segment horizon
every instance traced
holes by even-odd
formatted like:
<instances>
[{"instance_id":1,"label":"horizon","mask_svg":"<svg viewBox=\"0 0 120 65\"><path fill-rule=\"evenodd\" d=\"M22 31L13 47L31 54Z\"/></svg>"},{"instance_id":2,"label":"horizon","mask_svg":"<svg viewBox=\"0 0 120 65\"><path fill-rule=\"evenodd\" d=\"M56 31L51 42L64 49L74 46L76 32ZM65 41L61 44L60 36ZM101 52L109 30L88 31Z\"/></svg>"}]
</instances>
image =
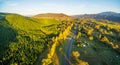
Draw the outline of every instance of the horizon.
<instances>
[{"instance_id":1,"label":"horizon","mask_svg":"<svg viewBox=\"0 0 120 65\"><path fill-rule=\"evenodd\" d=\"M17 14L25 16L32 16L42 14L63 14L71 16L78 15L84 15L97 14L107 12L111 12L120 14L119 12L109 11L105 11L103 12L94 13L86 14L88 13L82 14L75 14L71 15L64 13L60 12L62 13L58 12L60 13L55 12L57 13L51 12L41 13L35 14L31 14L29 15L30 14L26 15L18 13L10 13L12 14ZM1 13L8 13L10 12L0 12Z\"/></svg>"},{"instance_id":2,"label":"horizon","mask_svg":"<svg viewBox=\"0 0 120 65\"><path fill-rule=\"evenodd\" d=\"M43 13L63 13L69 15L87 14L95 14L103 12L108 12L108 11L120 13L120 6L119 8L120 4L119 5L120 1L120 0L108 0L110 1L106 0L88 0L90 1L86 0L61 0L62 1L53 0L49 1L51 0L43 0L45 1L39 0L0 0L0 12L13 13L15 13L23 15L33 15Z\"/></svg>"}]
</instances>

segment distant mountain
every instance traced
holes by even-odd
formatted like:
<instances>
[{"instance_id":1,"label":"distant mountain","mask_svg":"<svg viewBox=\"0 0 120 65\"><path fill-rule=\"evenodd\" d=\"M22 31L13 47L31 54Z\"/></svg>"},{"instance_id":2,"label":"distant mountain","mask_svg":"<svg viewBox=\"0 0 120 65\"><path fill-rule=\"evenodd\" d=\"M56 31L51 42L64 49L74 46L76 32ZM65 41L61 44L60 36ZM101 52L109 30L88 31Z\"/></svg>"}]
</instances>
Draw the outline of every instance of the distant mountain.
<instances>
[{"instance_id":1,"label":"distant mountain","mask_svg":"<svg viewBox=\"0 0 120 65\"><path fill-rule=\"evenodd\" d=\"M102 13L94 14L90 14L78 15L73 16L73 17L78 18L83 18L81 17L88 18L101 19L106 19L110 21L120 22L120 13L112 12L100 12Z\"/></svg>"},{"instance_id":2,"label":"distant mountain","mask_svg":"<svg viewBox=\"0 0 120 65\"><path fill-rule=\"evenodd\" d=\"M102 15L113 15L118 13L115 12L102 12L98 14Z\"/></svg>"},{"instance_id":3,"label":"distant mountain","mask_svg":"<svg viewBox=\"0 0 120 65\"><path fill-rule=\"evenodd\" d=\"M62 13L47 13L43 14L39 14L32 17L37 18L47 18L60 20L71 20L72 18L72 17Z\"/></svg>"},{"instance_id":4,"label":"distant mountain","mask_svg":"<svg viewBox=\"0 0 120 65\"><path fill-rule=\"evenodd\" d=\"M115 16L120 17L120 13L112 12L101 12L103 13L99 13L99 15L104 15L111 16Z\"/></svg>"}]
</instances>

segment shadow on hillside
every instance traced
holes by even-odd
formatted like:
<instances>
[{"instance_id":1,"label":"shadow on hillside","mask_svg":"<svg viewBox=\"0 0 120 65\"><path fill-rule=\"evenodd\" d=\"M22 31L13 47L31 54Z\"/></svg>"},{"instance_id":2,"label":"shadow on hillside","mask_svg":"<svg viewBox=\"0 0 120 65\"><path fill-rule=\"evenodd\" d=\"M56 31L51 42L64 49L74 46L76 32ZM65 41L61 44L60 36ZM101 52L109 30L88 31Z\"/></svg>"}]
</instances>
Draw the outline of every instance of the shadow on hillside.
<instances>
[{"instance_id":1,"label":"shadow on hillside","mask_svg":"<svg viewBox=\"0 0 120 65\"><path fill-rule=\"evenodd\" d=\"M10 27L8 23L6 21L2 22L0 20L0 61L2 57L4 52L5 52L11 42L17 42L16 35L17 35L17 31L16 31Z\"/></svg>"}]
</instances>

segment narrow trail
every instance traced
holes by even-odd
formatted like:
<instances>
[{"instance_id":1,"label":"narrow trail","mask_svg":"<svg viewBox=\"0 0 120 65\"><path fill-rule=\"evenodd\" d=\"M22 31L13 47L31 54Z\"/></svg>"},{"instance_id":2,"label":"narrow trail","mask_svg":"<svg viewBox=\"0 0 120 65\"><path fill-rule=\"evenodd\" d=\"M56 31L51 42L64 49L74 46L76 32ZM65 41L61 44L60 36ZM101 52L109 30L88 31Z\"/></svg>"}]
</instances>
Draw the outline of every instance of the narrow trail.
<instances>
[{"instance_id":1,"label":"narrow trail","mask_svg":"<svg viewBox=\"0 0 120 65\"><path fill-rule=\"evenodd\" d=\"M73 35L68 44L68 46L66 52L66 56L65 60L66 60L64 65L70 65L70 59L69 61L70 57L70 54L72 46L72 42L73 43L75 39L74 38L78 31L78 24L77 22L76 29L77 30L75 30Z\"/></svg>"}]
</instances>

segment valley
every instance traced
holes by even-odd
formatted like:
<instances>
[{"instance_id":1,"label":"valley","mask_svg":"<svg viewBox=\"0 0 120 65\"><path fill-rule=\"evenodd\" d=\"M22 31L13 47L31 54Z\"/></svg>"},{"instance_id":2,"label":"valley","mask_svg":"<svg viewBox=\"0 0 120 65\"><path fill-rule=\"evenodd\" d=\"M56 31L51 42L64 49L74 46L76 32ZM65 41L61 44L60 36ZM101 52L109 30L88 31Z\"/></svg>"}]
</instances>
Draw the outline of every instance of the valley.
<instances>
[{"instance_id":1,"label":"valley","mask_svg":"<svg viewBox=\"0 0 120 65\"><path fill-rule=\"evenodd\" d=\"M119 65L120 63L120 23L106 20L98 20L90 18L76 18L63 14L55 14L51 13L47 14L39 14L32 17L28 17L17 14L9 13L1 13L0 16L0 65Z\"/></svg>"}]
</instances>

